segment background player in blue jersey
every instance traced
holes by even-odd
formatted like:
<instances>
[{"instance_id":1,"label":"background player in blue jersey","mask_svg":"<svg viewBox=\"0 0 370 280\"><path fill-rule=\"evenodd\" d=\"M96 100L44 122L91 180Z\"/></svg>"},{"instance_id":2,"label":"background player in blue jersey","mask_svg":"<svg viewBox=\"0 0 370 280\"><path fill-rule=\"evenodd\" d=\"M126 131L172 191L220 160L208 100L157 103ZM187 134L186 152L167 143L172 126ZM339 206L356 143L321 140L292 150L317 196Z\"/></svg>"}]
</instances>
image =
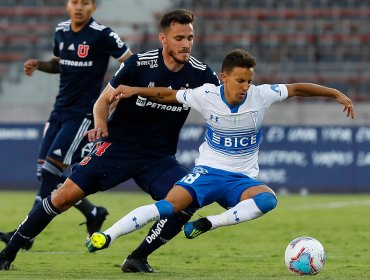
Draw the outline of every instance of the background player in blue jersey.
<instances>
[{"instance_id":1,"label":"background player in blue jersey","mask_svg":"<svg viewBox=\"0 0 370 280\"><path fill-rule=\"evenodd\" d=\"M24 71L26 75L31 76L35 70L51 73L60 73L60 84L53 110L45 127L45 134L42 141L39 153L37 170L41 185L35 200L35 204L51 194L65 179L63 173L67 166L80 161L87 153L82 156L83 150L88 149L88 142L84 134L92 125L92 113L93 105L97 99L102 89L102 85L110 57L111 55L122 62L131 55L131 51L111 29L98 23L91 17L96 9L95 0L68 0L66 8L71 20L57 24L54 41L54 57L48 61L42 61L35 59L30 59L25 62ZM75 206L85 215L88 233L90 234L100 228L108 212L104 207L96 207L86 199L79 201ZM6 243L8 243L15 230L10 232L0 232L0 239ZM22 247L28 250L32 245L33 241L29 240Z\"/></svg>"},{"instance_id":2,"label":"background player in blue jersey","mask_svg":"<svg viewBox=\"0 0 370 280\"><path fill-rule=\"evenodd\" d=\"M193 108L202 114L207 124L205 141L199 148L200 153L193 171L179 180L164 199L153 204L140 207L134 210L124 217L103 233L94 233L86 244L90 252L106 248L118 237L138 229L150 222L165 218L169 218L192 205L196 207L202 207L214 202L218 203L227 210L219 215L204 217L192 222L188 222L184 227L185 236L190 239L194 238L203 233L221 226L232 225L258 218L276 207L277 201L274 191L266 185L256 179L258 172L258 152L261 141L261 129L265 110L273 104L293 96L310 97L315 97L319 96L333 98L338 102L343 105L348 117L354 118L354 112L351 101L347 96L335 89L308 83L263 85L257 86L252 84L254 76L255 59L246 50L236 49L227 54L223 61L221 77L223 82L222 86L207 84L195 89L174 90L167 88L144 88L119 86L112 96L112 100L122 98L131 98L137 94L142 98L147 98L153 102L168 103L172 104L178 102Z\"/></svg>"},{"instance_id":3,"label":"background player in blue jersey","mask_svg":"<svg viewBox=\"0 0 370 280\"><path fill-rule=\"evenodd\" d=\"M6 247L0 254L0 270L7 270L23 244L41 232L56 215L68 209L85 196L100 191L109 189L131 178L135 180L138 186L157 200L163 199L177 180L186 175L189 171L176 160L175 155L180 130L188 115L190 108L176 103L164 104L136 96L119 102L108 121L110 97L115 88L121 84L146 87L160 86L181 89L198 87L205 83L219 84L218 77L212 69L190 55L194 37L193 26L194 14L187 10L176 10L166 14L161 18L159 38L163 47L131 56L119 69L99 98L94 107L94 120L95 128L88 133L89 139L93 140L102 137L101 141L97 142L93 150L73 171L71 175L57 191L34 207ZM161 231L157 238L148 242L145 238L141 245L125 260L121 270L131 272L154 272L147 261L147 256L176 235L193 214L193 210L181 211L171 219L161 221L159 225Z\"/></svg>"}]
</instances>

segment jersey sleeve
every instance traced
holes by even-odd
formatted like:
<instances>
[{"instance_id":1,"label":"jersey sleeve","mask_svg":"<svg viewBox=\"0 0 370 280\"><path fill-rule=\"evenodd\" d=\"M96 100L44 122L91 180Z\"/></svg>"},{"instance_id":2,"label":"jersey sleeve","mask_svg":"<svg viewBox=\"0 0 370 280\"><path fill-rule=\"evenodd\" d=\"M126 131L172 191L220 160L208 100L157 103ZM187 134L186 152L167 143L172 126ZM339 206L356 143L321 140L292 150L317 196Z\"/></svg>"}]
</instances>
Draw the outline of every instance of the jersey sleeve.
<instances>
[{"instance_id":1,"label":"jersey sleeve","mask_svg":"<svg viewBox=\"0 0 370 280\"><path fill-rule=\"evenodd\" d=\"M176 97L178 101L179 102L193 108L199 112L201 112L201 108L203 107L204 100L206 97L208 92L211 92L206 87L210 85L209 84L205 84L202 86L198 87L194 89L190 89L178 90L176 94Z\"/></svg>"},{"instance_id":2,"label":"jersey sleeve","mask_svg":"<svg viewBox=\"0 0 370 280\"><path fill-rule=\"evenodd\" d=\"M268 107L275 103L285 100L288 96L288 92L287 88L285 84L266 84L258 86L260 93L263 97L264 105Z\"/></svg>"},{"instance_id":3,"label":"jersey sleeve","mask_svg":"<svg viewBox=\"0 0 370 280\"><path fill-rule=\"evenodd\" d=\"M122 41L118 34L114 32L111 28L107 27L102 31L101 44L102 44L102 48L106 54L107 54L114 57L114 58L119 59L125 55L129 50L129 49L126 44Z\"/></svg>"},{"instance_id":4,"label":"jersey sleeve","mask_svg":"<svg viewBox=\"0 0 370 280\"><path fill-rule=\"evenodd\" d=\"M118 87L121 84L131 86L135 85L135 80L134 78L137 67L136 66L136 61L137 55L131 55L125 62L121 63L120 67L119 68L113 76L110 81L109 84L114 88Z\"/></svg>"}]
</instances>

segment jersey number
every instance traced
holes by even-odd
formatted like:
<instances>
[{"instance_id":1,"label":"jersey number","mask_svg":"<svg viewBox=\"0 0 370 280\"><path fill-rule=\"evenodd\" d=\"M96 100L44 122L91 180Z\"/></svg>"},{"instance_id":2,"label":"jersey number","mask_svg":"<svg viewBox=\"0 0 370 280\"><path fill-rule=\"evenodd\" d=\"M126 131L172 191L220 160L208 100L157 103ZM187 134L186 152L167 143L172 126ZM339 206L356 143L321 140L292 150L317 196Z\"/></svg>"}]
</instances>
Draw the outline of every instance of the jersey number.
<instances>
[{"instance_id":1,"label":"jersey number","mask_svg":"<svg viewBox=\"0 0 370 280\"><path fill-rule=\"evenodd\" d=\"M195 180L199 178L201 174L199 173L191 173L187 175L180 180L180 182L183 182L187 184L191 184L194 183Z\"/></svg>"},{"instance_id":2,"label":"jersey number","mask_svg":"<svg viewBox=\"0 0 370 280\"><path fill-rule=\"evenodd\" d=\"M112 143L106 142L98 142L96 145L95 150L94 148L93 154L94 154L99 157L102 155L111 144ZM80 165L84 165L88 164L88 163L91 159L91 154L87 156L80 162Z\"/></svg>"}]
</instances>

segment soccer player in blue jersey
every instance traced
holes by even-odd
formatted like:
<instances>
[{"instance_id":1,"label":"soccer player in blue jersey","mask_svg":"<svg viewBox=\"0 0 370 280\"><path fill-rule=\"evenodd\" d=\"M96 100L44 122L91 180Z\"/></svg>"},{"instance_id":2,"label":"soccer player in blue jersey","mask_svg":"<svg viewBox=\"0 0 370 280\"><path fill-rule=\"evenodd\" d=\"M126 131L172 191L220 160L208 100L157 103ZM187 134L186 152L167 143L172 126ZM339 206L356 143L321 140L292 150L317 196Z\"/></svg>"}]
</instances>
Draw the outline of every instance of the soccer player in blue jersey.
<instances>
[{"instance_id":1,"label":"soccer player in blue jersey","mask_svg":"<svg viewBox=\"0 0 370 280\"><path fill-rule=\"evenodd\" d=\"M226 209L222 214L204 217L192 222L188 222L184 227L185 236L190 239L194 238L201 234L219 227L236 224L258 218L275 208L277 204L277 199L273 190L262 182L256 179L259 170L258 163L258 152L262 137L261 129L265 112L272 104L294 96L309 97L315 97L319 96L333 98L339 103L343 105L347 116L354 118L354 111L351 100L338 90L314 84L303 83L287 84L266 84L257 86L252 84L256 62L253 56L243 49L235 49L225 56L222 66L221 78L223 85L219 86L207 84L194 89L187 89L175 90L163 87L153 88L119 86L112 95L112 100L123 98L131 99L136 96L150 100L154 103L179 103L190 107L200 112L206 121L207 129L204 142L199 149L199 157L196 161L193 171L179 180L164 199L153 204L140 207L134 210L124 217L103 233L94 233L86 244L90 252L106 248L117 238L140 228L149 222L172 217L192 205L197 208L216 202Z\"/></svg>"},{"instance_id":2,"label":"soccer player in blue jersey","mask_svg":"<svg viewBox=\"0 0 370 280\"><path fill-rule=\"evenodd\" d=\"M161 17L159 38L162 48L133 55L125 61L108 84L94 106L94 129L88 132L88 138L92 141L98 140L92 152L77 165L70 176L56 192L44 199L34 207L0 255L0 270L7 270L24 243L38 235L56 215L68 209L81 199L90 194L109 189L131 178L155 200L164 199L177 180L186 175L189 171L176 160L175 155L180 130L188 115L189 107L176 103L164 104L136 96L119 102L108 120L111 94L121 84L145 87L163 86L178 89L194 88L206 83L219 85L219 79L211 68L190 55L194 37L193 25L194 19L193 12L186 10L174 10ZM138 248L128 256L122 266L124 272L154 272L146 257L176 235L193 214L194 210L189 208L154 225L153 230L160 231L157 238L149 241L146 237ZM153 234L149 231L148 236Z\"/></svg>"},{"instance_id":3,"label":"soccer player in blue jersey","mask_svg":"<svg viewBox=\"0 0 370 280\"><path fill-rule=\"evenodd\" d=\"M88 153L81 155L90 145L83 133L93 126L92 108L102 89L102 85L110 57L111 55L122 62L132 53L112 29L104 26L95 21L92 16L96 8L95 0L68 0L66 8L70 19L57 25L55 32L54 45L54 57L48 61L42 61L35 59L28 59L24 65L24 71L26 75L31 76L35 70L51 73L60 73L60 82L59 91L54 104L54 108L45 127L45 133L40 148L37 169L41 184L35 200L35 204L50 195L65 179L63 173L67 166L80 161ZM85 215L87 228L89 234L100 228L108 212L104 207L96 207L86 199L82 199L74 205ZM16 230L9 232L0 232L0 239L7 243ZM32 245L34 240L28 240L22 247L28 250Z\"/></svg>"}]
</instances>

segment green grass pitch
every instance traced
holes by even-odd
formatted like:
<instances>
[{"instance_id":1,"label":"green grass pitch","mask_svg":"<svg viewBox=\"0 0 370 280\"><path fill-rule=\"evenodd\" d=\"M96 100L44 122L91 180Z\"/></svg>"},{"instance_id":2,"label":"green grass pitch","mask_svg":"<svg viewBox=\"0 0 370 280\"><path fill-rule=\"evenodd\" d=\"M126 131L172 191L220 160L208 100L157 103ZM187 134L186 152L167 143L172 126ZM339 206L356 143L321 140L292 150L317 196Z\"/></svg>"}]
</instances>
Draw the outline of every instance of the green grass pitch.
<instances>
[{"instance_id":1,"label":"green grass pitch","mask_svg":"<svg viewBox=\"0 0 370 280\"><path fill-rule=\"evenodd\" d=\"M31 251L21 251L10 271L0 271L0 279L177 279L294 279L298 277L317 279L370 279L370 194L363 195L319 195L297 196L278 196L279 203L276 209L262 218L241 224L217 229L192 240L186 240L181 232L177 237L150 256L149 261L152 266L161 272L153 274L123 274L120 269L121 262L139 243L149 229L149 225L138 231L117 240L106 250L89 254L84 246L86 230L84 225L78 225L85 220L77 210L73 209L54 219L47 229L37 238ZM284 263L284 251L289 241L301 235L313 236L322 243L327 253L327 261L322 272L314 276L295 276L288 271ZM153 202L148 195L141 193L107 192L91 196L92 201L109 209L110 214L103 227L106 228L135 207ZM34 193L0 191L0 231L12 230L22 221L32 204ZM199 210L198 214L203 216L221 212L222 208L214 204ZM5 245L1 242L0 249Z\"/></svg>"}]
</instances>

